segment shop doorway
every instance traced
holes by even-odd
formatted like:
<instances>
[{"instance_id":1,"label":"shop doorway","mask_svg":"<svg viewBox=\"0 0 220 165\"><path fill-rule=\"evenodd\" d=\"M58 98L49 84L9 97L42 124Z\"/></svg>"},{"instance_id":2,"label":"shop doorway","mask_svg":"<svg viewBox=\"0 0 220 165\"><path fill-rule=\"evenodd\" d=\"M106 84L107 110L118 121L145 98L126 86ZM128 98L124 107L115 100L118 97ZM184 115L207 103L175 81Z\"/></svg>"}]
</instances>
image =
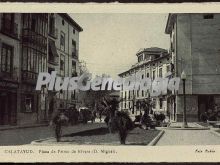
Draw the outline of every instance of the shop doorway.
<instances>
[{"instance_id":1,"label":"shop doorway","mask_svg":"<svg viewBox=\"0 0 220 165\"><path fill-rule=\"evenodd\" d=\"M4 125L6 123L5 119L6 121L6 114L7 108L6 103L7 105L6 100L6 93L0 93L0 125Z\"/></svg>"},{"instance_id":2,"label":"shop doorway","mask_svg":"<svg viewBox=\"0 0 220 165\"><path fill-rule=\"evenodd\" d=\"M198 120L201 121L201 116L200 118L201 114L202 114L206 112L207 112L208 109L213 109L214 107L214 96L206 95L199 95L198 98Z\"/></svg>"},{"instance_id":3,"label":"shop doorway","mask_svg":"<svg viewBox=\"0 0 220 165\"><path fill-rule=\"evenodd\" d=\"M17 110L17 104L16 93L4 92L0 92L0 125L3 125L16 124L17 119L17 115L16 112L17 114L16 108Z\"/></svg>"}]
</instances>

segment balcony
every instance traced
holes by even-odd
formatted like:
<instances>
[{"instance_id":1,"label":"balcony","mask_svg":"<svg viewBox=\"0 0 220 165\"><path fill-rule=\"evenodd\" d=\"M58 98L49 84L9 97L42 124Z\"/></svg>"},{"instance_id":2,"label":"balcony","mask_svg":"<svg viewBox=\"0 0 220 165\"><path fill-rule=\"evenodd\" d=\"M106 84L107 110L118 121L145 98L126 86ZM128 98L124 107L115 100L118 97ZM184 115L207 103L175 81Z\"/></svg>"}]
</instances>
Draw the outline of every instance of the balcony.
<instances>
[{"instance_id":1,"label":"balcony","mask_svg":"<svg viewBox=\"0 0 220 165\"><path fill-rule=\"evenodd\" d=\"M59 65L59 57L51 55L52 54L49 54L48 61L50 64L58 66L56 65Z\"/></svg>"},{"instance_id":2,"label":"balcony","mask_svg":"<svg viewBox=\"0 0 220 165\"><path fill-rule=\"evenodd\" d=\"M4 65L0 65L0 79L2 79L10 81L18 82L18 74L19 76L18 72L18 68Z\"/></svg>"},{"instance_id":3,"label":"balcony","mask_svg":"<svg viewBox=\"0 0 220 165\"><path fill-rule=\"evenodd\" d=\"M49 31L49 35L55 39L59 38L58 37L58 29L53 27L53 29L52 27Z\"/></svg>"},{"instance_id":4,"label":"balcony","mask_svg":"<svg viewBox=\"0 0 220 165\"><path fill-rule=\"evenodd\" d=\"M37 80L37 73L32 71L22 70L22 81L28 83L32 84L36 84Z\"/></svg>"},{"instance_id":5,"label":"balcony","mask_svg":"<svg viewBox=\"0 0 220 165\"><path fill-rule=\"evenodd\" d=\"M2 19L1 26L1 32L4 34L16 39L18 39L18 24L10 22L12 21L3 17Z\"/></svg>"},{"instance_id":6,"label":"balcony","mask_svg":"<svg viewBox=\"0 0 220 165\"><path fill-rule=\"evenodd\" d=\"M47 42L46 37L43 36L35 32L30 30L31 29L23 29L22 38L22 42L25 43L31 43L40 47L42 48L40 49L45 49L46 51L47 47Z\"/></svg>"}]
</instances>

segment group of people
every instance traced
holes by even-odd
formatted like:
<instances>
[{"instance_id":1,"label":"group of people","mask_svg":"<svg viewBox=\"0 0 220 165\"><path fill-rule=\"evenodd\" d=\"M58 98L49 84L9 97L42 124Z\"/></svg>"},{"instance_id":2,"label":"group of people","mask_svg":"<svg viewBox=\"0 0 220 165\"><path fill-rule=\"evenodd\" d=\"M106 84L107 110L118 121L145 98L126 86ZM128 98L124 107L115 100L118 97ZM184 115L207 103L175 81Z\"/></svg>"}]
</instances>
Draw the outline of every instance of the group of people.
<instances>
[{"instance_id":1,"label":"group of people","mask_svg":"<svg viewBox=\"0 0 220 165\"><path fill-rule=\"evenodd\" d=\"M92 119L91 121L94 122L96 117L97 117L97 113L99 115L100 123L102 120L102 116L106 116L104 120L107 125L108 128L110 133L117 132L119 133L120 140L121 144L125 144L125 141L129 130L132 130L134 127L134 121L131 120L128 113L122 111L118 111L118 107L120 100L113 98L103 97L103 99L99 102L99 106L97 106L95 110L91 111ZM55 126L55 132L57 140L58 141L60 140L61 134L61 126L66 122L68 122L74 125L76 121L76 117L78 112L73 106L72 108L65 112L58 113L53 119L53 122ZM141 118L141 123L144 125L149 126L151 121L149 118L150 104L146 104L144 108L144 113Z\"/></svg>"},{"instance_id":2,"label":"group of people","mask_svg":"<svg viewBox=\"0 0 220 165\"><path fill-rule=\"evenodd\" d=\"M217 105L215 105L214 108L210 108L206 111L202 113L201 112L200 119L200 120L204 122L211 121L220 121L220 111Z\"/></svg>"}]
</instances>

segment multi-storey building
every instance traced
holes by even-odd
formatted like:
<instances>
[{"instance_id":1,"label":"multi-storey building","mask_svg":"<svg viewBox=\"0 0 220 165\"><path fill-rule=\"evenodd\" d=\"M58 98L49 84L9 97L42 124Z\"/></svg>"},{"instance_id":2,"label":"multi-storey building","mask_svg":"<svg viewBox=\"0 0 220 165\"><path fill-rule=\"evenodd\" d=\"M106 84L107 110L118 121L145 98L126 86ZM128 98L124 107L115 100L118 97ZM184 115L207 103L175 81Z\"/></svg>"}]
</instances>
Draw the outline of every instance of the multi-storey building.
<instances>
[{"instance_id":1,"label":"multi-storey building","mask_svg":"<svg viewBox=\"0 0 220 165\"><path fill-rule=\"evenodd\" d=\"M17 111L20 111L19 104L19 82L21 77L20 74L20 67L21 63L20 56L20 47L21 23L20 18L21 20L21 16L20 14L0 13L0 125L16 124L17 122Z\"/></svg>"},{"instance_id":2,"label":"multi-storey building","mask_svg":"<svg viewBox=\"0 0 220 165\"><path fill-rule=\"evenodd\" d=\"M79 47L79 33L82 29L68 14L49 14L49 32L48 39L49 43L48 58L48 69L49 73L54 70L57 71L57 75L63 77L74 77L78 75L79 71L79 53L78 55ZM48 113L49 117L50 117L54 110L58 108L64 108L78 104L77 103L77 91L62 91L57 93L55 92L49 92L48 95L49 109Z\"/></svg>"},{"instance_id":3,"label":"multi-storey building","mask_svg":"<svg viewBox=\"0 0 220 165\"><path fill-rule=\"evenodd\" d=\"M186 74L186 112L188 121L198 121L200 118L200 114L203 113L209 109L214 109L216 105L220 106L220 75L220 61L219 48L220 36L219 32L220 20L220 14L169 14L166 27L165 32L170 35L170 52L172 56L173 62L175 67L174 76L181 77L181 73L184 71ZM170 99L169 105L170 109L170 116L172 120L178 121L182 121L183 107L183 85L184 84L180 83L180 87L178 93L173 93Z\"/></svg>"},{"instance_id":4,"label":"multi-storey building","mask_svg":"<svg viewBox=\"0 0 220 165\"><path fill-rule=\"evenodd\" d=\"M1 13L0 16L0 73L0 105L1 109L0 114L0 125L13 124L31 124L44 121L49 119L54 110L60 107L67 107L77 102L76 92L74 91L69 92L65 91L55 92L48 92L46 86L40 91L35 90L37 78L39 72L50 72L54 70L57 71L58 76L65 77L77 76L78 69L79 32L83 29L67 14L47 14L43 13L5 14Z\"/></svg>"},{"instance_id":5,"label":"multi-storey building","mask_svg":"<svg viewBox=\"0 0 220 165\"><path fill-rule=\"evenodd\" d=\"M136 54L137 56L138 62L134 65L128 70L124 72L119 74L120 77L125 78L129 76L135 76L139 75L142 79L148 77L146 78L151 78L152 82L156 77L166 77L168 72L171 70L171 58L167 51L167 50L155 47L151 47L153 48L148 48L141 50ZM149 91L140 90L136 90L128 91L123 90L120 92L120 96L123 100L120 104L120 109L123 110L128 111L132 114L137 115L141 113L142 113L143 109L146 99L151 99L153 103L152 111L153 110L154 111L161 112L166 114L167 110L167 105L166 98L167 97L162 95L158 97L151 97Z\"/></svg>"},{"instance_id":6,"label":"multi-storey building","mask_svg":"<svg viewBox=\"0 0 220 165\"><path fill-rule=\"evenodd\" d=\"M45 100L45 95L41 92L36 92L35 88L36 88L37 77L39 72L47 72L47 41L48 19L48 14L26 13L21 15L21 68L20 66L21 72L21 78L19 90L20 100L20 110L18 113L18 119L17 117L18 124L34 123L45 119L46 108L41 104L41 100Z\"/></svg>"}]
</instances>

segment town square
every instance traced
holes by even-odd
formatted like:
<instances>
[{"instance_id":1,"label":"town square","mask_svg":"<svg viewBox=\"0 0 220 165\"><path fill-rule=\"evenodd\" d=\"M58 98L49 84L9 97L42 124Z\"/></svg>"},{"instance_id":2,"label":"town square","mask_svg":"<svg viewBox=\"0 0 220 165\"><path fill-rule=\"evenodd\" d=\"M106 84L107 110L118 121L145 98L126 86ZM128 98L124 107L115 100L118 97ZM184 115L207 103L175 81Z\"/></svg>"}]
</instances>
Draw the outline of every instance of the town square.
<instances>
[{"instance_id":1,"label":"town square","mask_svg":"<svg viewBox=\"0 0 220 165\"><path fill-rule=\"evenodd\" d=\"M198 145L220 145L220 37L219 31L220 23L220 13L95 13L0 13L0 142L0 146L21 145L39 146L44 145L95 145L118 146L153 146ZM42 150L41 154L47 152Z\"/></svg>"}]
</instances>

